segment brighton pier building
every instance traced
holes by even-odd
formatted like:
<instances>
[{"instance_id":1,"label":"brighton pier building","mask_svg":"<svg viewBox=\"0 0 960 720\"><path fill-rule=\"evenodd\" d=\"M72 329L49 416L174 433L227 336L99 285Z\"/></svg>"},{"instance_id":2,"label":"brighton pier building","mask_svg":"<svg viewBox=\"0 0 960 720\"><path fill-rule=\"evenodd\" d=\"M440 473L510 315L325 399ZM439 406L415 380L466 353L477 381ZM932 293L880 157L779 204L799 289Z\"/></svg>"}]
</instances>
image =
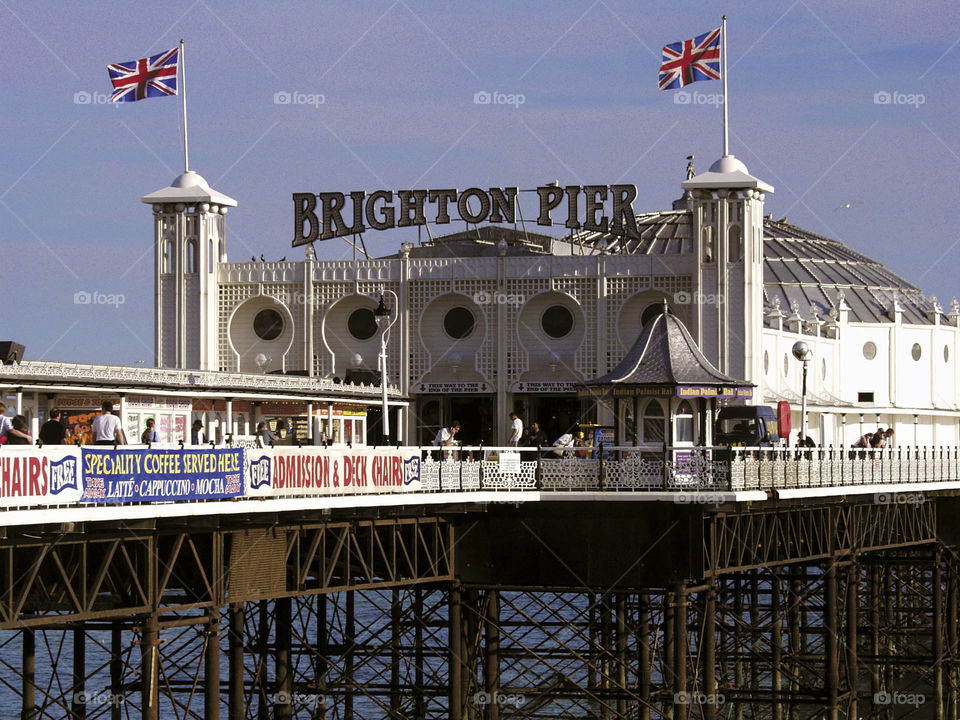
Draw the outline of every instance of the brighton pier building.
<instances>
[{"instance_id":1,"label":"brighton pier building","mask_svg":"<svg viewBox=\"0 0 960 720\"><path fill-rule=\"evenodd\" d=\"M158 367L249 373L289 373L344 381L377 372L381 338L373 316L382 290L395 292L397 321L390 332L387 350L387 377L411 403L394 411L395 438L406 443L429 443L439 427L459 419L464 444L505 444L510 412L516 409L525 422L538 421L551 440L583 423L613 425L614 406L582 396L582 383L612 371L666 303L718 371L755 388L750 398L729 401L773 405L786 399L792 406L794 429L799 426L802 368L790 349L801 338L813 349L808 371L808 434L820 445L850 444L865 431L892 427L898 444L957 445L960 410L960 310L955 299L947 310L878 262L838 242L765 215L765 196L774 189L751 175L739 160L727 155L702 174L690 172L672 209L637 214L638 233L632 237L580 231L561 239L502 224L478 226L418 244L404 243L392 257L319 261L309 245L302 261L228 262L224 214L238 203L213 189L195 172L184 173L170 186L142 198L153 207L155 228L156 360ZM704 409L703 398L655 396L618 404L620 443L709 442L709 423L687 423L682 434L668 426Z\"/></svg>"}]
</instances>

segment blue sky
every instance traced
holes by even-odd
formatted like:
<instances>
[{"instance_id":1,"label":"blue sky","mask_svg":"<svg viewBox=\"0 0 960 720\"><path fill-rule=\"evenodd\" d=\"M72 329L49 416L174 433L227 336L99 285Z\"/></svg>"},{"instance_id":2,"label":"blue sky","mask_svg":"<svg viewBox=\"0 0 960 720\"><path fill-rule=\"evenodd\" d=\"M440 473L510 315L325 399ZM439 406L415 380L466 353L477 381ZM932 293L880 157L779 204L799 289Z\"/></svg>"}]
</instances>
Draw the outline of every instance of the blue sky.
<instances>
[{"instance_id":1,"label":"blue sky","mask_svg":"<svg viewBox=\"0 0 960 720\"><path fill-rule=\"evenodd\" d=\"M303 249L293 249L293 192L488 186L634 183L638 188L637 210L667 209L678 194L689 153L702 171L721 154L721 114L713 99L720 82L691 84L688 105L656 89L660 47L719 25L717 3L586 0L579 2L413 2L238 3L191 0L161 3L0 2L2 77L0 192L0 286L6 299L0 336L26 344L28 358L128 364L153 361L152 215L139 197L167 185L183 169L178 99L165 98L115 106L103 102L111 91L105 65L158 53L185 39L192 168L240 204L227 216L230 260L300 258ZM787 3L728 2L731 150L755 175L776 186L766 211L873 256L944 304L960 292L960 222L957 191L960 174L960 7L947 1L909 5L889 2ZM392 253L408 234L367 232L371 253ZM473 96L481 91L524 95L520 106L476 105ZM124 297L118 305L75 305L80 290ZM337 240L317 245L320 258L350 257L350 247ZM277 104L274 96L284 92L312 96L312 104ZM876 103L877 92L886 92L901 102Z\"/></svg>"}]
</instances>

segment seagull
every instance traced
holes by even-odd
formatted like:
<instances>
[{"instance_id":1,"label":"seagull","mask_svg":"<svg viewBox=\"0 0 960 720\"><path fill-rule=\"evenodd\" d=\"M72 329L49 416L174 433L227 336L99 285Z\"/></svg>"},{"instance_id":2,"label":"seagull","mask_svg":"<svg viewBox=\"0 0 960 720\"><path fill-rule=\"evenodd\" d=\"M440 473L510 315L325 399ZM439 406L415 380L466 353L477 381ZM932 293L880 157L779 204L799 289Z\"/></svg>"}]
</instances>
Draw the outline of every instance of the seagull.
<instances>
[{"instance_id":1,"label":"seagull","mask_svg":"<svg viewBox=\"0 0 960 720\"><path fill-rule=\"evenodd\" d=\"M256 257L254 256L251 257L251 262L256 262Z\"/></svg>"},{"instance_id":2,"label":"seagull","mask_svg":"<svg viewBox=\"0 0 960 720\"><path fill-rule=\"evenodd\" d=\"M260 258L260 260L264 262L266 261L265 258L264 254L261 253Z\"/></svg>"},{"instance_id":3,"label":"seagull","mask_svg":"<svg viewBox=\"0 0 960 720\"><path fill-rule=\"evenodd\" d=\"M286 256L284 256L280 258L279 262L285 262L286 260Z\"/></svg>"},{"instance_id":4,"label":"seagull","mask_svg":"<svg viewBox=\"0 0 960 720\"><path fill-rule=\"evenodd\" d=\"M842 204L836 208L835 207L835 212L840 210L843 209L848 209L852 207L852 206L856 204L860 204L860 201L854 201L848 203Z\"/></svg>"}]
</instances>

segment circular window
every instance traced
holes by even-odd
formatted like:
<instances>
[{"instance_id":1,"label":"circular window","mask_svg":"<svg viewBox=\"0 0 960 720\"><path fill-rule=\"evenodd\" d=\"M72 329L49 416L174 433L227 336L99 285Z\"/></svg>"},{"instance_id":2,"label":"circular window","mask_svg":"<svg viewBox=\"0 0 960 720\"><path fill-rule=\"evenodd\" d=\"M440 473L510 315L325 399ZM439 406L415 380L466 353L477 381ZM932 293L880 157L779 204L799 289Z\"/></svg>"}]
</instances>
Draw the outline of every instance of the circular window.
<instances>
[{"instance_id":1,"label":"circular window","mask_svg":"<svg viewBox=\"0 0 960 720\"><path fill-rule=\"evenodd\" d=\"M770 362L769 351L764 351L763 361L764 369L764 373L767 374L769 373Z\"/></svg>"},{"instance_id":2,"label":"circular window","mask_svg":"<svg viewBox=\"0 0 960 720\"><path fill-rule=\"evenodd\" d=\"M949 347L948 345L944 345L943 353L944 361L944 362L948 362L949 360Z\"/></svg>"},{"instance_id":3,"label":"circular window","mask_svg":"<svg viewBox=\"0 0 960 720\"><path fill-rule=\"evenodd\" d=\"M377 328L376 320L373 311L368 308L358 308L351 313L347 323L349 332L355 339L362 340L367 340L377 333Z\"/></svg>"},{"instance_id":4,"label":"circular window","mask_svg":"<svg viewBox=\"0 0 960 720\"><path fill-rule=\"evenodd\" d=\"M284 326L283 318L276 310L269 308L259 311L254 318L253 325L254 330L257 336L263 340L268 341L276 339L282 333Z\"/></svg>"},{"instance_id":5,"label":"circular window","mask_svg":"<svg viewBox=\"0 0 960 720\"><path fill-rule=\"evenodd\" d=\"M783 371L784 377L787 377L789 373L789 356L786 354L784 354L783 361Z\"/></svg>"},{"instance_id":6,"label":"circular window","mask_svg":"<svg viewBox=\"0 0 960 720\"><path fill-rule=\"evenodd\" d=\"M465 307L455 307L446 313L443 320L443 325L444 329L449 336L455 339L462 339L467 337L473 332L475 325L475 319L473 313Z\"/></svg>"},{"instance_id":7,"label":"circular window","mask_svg":"<svg viewBox=\"0 0 960 720\"><path fill-rule=\"evenodd\" d=\"M541 318L541 326L544 332L551 337L556 338L562 338L569 334L573 328L574 320L572 313L567 307L560 305L555 305L548 308L543 314Z\"/></svg>"},{"instance_id":8,"label":"circular window","mask_svg":"<svg viewBox=\"0 0 960 720\"><path fill-rule=\"evenodd\" d=\"M911 355L914 361L919 361L921 357L922 353L922 349L919 343L913 343L911 350Z\"/></svg>"},{"instance_id":9,"label":"circular window","mask_svg":"<svg viewBox=\"0 0 960 720\"><path fill-rule=\"evenodd\" d=\"M871 341L867 341L863 346L862 352L864 357L868 360L872 360L876 357L877 349L875 343Z\"/></svg>"}]
</instances>

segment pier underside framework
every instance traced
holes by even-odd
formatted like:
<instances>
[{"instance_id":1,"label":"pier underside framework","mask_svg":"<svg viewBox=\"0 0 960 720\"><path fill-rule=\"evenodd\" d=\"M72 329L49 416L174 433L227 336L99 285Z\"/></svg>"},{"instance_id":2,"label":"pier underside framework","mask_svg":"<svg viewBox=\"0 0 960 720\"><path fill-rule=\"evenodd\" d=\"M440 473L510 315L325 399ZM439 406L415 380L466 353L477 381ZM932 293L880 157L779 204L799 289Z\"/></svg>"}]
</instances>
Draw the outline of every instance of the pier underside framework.
<instances>
[{"instance_id":1,"label":"pier underside framework","mask_svg":"<svg viewBox=\"0 0 960 720\"><path fill-rule=\"evenodd\" d=\"M504 718L737 718L956 718L960 691L960 560L953 539L938 536L938 500L928 497L925 502L689 511L699 576L640 584L497 585L473 581L471 569L455 562L462 545L485 539L474 515L461 508L429 516L256 522L199 527L32 528L0 539L0 661L5 695L19 698L22 718L147 718L248 719L447 718L489 720ZM517 531L517 552L533 539Z\"/></svg>"}]
</instances>

